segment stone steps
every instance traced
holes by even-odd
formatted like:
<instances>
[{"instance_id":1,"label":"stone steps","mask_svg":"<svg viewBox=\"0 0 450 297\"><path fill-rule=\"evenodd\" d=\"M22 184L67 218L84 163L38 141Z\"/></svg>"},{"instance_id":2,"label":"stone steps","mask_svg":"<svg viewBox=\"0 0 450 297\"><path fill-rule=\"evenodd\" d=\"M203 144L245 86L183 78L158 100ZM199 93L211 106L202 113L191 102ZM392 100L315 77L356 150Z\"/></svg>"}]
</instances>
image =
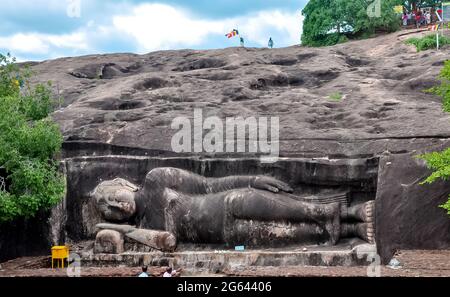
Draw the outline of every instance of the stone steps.
<instances>
[{"instance_id":1,"label":"stone steps","mask_svg":"<svg viewBox=\"0 0 450 297\"><path fill-rule=\"evenodd\" d=\"M167 253L160 252L138 253L108 254L94 254L91 252L85 252L81 254L82 262L82 266L94 267L117 266L130 266L132 267L144 265L155 266L170 266L176 268L181 268L189 273L220 273L228 270L245 269L245 267L264 267L275 266L279 267L290 266L340 266L345 267L362 266L366 266L372 263L376 254L376 246L367 244L361 244L352 248L348 246L341 244L337 246L328 247L318 246L284 250L280 249L235 251L233 250L216 250L206 251L190 250Z\"/></svg>"}]
</instances>

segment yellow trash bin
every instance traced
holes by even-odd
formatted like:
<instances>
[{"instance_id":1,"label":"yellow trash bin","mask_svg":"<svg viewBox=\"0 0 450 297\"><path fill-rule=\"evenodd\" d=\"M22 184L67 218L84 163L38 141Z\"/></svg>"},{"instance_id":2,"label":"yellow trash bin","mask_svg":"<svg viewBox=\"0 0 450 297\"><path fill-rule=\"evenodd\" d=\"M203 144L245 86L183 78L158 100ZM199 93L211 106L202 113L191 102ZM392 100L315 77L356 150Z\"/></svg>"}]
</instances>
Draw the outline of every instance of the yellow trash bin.
<instances>
[{"instance_id":1,"label":"yellow trash bin","mask_svg":"<svg viewBox=\"0 0 450 297\"><path fill-rule=\"evenodd\" d=\"M55 246L51 248L52 256L52 268L54 268L54 261L56 260L58 265L58 269L60 267L59 263L61 263L61 267L64 268L64 260L68 260L69 254L69 247L67 246Z\"/></svg>"}]
</instances>

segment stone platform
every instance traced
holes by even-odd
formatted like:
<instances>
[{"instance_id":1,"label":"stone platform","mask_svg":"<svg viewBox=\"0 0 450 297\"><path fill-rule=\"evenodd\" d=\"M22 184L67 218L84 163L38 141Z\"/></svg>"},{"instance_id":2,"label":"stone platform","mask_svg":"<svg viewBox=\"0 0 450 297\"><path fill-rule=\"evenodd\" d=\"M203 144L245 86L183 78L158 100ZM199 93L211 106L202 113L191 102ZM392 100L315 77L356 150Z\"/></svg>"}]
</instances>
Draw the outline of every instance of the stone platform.
<instances>
[{"instance_id":1,"label":"stone platform","mask_svg":"<svg viewBox=\"0 0 450 297\"><path fill-rule=\"evenodd\" d=\"M178 251L171 253L165 253L157 251L144 253L136 252L128 252L120 254L95 254L90 251L81 253L82 266L89 267L133 267L145 265L152 266L170 266L176 268L183 268L184 272L193 274L206 273L220 273L226 271L243 269L251 267L275 267L298 266L338 266L342 267L365 266L373 262L376 251L375 245L365 244L361 241L348 241L335 246L309 246L267 249L250 249L243 251L216 249L205 250L197 247L183 246Z\"/></svg>"}]
</instances>

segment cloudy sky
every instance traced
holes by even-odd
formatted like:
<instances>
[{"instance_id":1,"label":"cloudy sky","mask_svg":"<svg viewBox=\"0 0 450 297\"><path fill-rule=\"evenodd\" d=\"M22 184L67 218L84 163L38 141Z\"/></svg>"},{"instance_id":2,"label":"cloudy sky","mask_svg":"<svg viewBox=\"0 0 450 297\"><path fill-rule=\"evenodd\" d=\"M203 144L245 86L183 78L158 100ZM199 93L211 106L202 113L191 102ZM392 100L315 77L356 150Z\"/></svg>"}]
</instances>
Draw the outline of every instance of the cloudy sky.
<instances>
[{"instance_id":1,"label":"cloudy sky","mask_svg":"<svg viewBox=\"0 0 450 297\"><path fill-rule=\"evenodd\" d=\"M1 0L0 19L0 53L9 52L21 61L30 60L42 60L65 56L74 56L98 53L129 52L143 53L158 50L190 48L195 49L221 48L240 45L238 38L229 40L223 35L235 28L239 29L246 42L246 46L267 46L268 37L272 36L276 47L290 46L299 43L302 23L301 10L308 0L157 0L153 1L133 0Z\"/></svg>"}]
</instances>

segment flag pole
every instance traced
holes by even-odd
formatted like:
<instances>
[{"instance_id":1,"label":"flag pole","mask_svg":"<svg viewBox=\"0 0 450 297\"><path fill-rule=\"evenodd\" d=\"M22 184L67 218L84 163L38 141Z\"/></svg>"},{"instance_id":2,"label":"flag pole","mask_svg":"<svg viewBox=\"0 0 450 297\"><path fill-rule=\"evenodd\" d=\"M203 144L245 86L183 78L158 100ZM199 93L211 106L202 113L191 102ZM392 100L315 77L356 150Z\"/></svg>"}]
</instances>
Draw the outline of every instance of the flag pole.
<instances>
[{"instance_id":1,"label":"flag pole","mask_svg":"<svg viewBox=\"0 0 450 297\"><path fill-rule=\"evenodd\" d=\"M436 15L438 16L438 22L436 30L436 47L438 51L439 49L439 30L440 25L443 25L443 2L441 7L442 11L442 16L440 15L438 11L436 11Z\"/></svg>"}]
</instances>

